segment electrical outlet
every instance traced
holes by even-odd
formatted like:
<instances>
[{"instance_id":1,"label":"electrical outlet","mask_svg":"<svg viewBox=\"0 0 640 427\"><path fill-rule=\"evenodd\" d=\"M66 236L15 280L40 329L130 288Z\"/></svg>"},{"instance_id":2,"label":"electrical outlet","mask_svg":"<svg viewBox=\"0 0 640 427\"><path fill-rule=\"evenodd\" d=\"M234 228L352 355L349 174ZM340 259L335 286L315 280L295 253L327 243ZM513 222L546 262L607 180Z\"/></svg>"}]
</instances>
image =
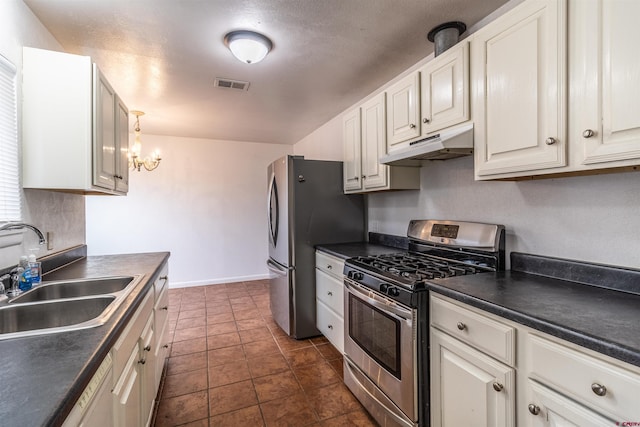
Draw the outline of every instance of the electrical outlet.
<instances>
[{"instance_id":1,"label":"electrical outlet","mask_svg":"<svg viewBox=\"0 0 640 427\"><path fill-rule=\"evenodd\" d=\"M46 232L47 250L53 250L54 248L53 241L54 233L52 232Z\"/></svg>"}]
</instances>

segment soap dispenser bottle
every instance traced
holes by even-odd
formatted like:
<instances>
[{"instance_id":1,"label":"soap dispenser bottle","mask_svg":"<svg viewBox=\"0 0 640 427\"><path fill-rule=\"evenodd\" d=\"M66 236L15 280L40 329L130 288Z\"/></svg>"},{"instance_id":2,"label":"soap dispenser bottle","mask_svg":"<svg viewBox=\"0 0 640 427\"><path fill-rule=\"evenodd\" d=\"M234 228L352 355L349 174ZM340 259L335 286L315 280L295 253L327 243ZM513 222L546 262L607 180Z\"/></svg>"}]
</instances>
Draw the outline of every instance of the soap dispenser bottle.
<instances>
[{"instance_id":1,"label":"soap dispenser bottle","mask_svg":"<svg viewBox=\"0 0 640 427\"><path fill-rule=\"evenodd\" d=\"M31 272L29 266L28 257L24 254L20 259L18 266L21 270L19 274L18 281L19 281L18 286L20 291L24 292L31 289L32 286L31 281Z\"/></svg>"},{"instance_id":2,"label":"soap dispenser bottle","mask_svg":"<svg viewBox=\"0 0 640 427\"><path fill-rule=\"evenodd\" d=\"M30 280L32 286L36 286L40 284L41 280L41 263L37 262L35 254L30 254L28 258L28 266L30 270Z\"/></svg>"}]
</instances>

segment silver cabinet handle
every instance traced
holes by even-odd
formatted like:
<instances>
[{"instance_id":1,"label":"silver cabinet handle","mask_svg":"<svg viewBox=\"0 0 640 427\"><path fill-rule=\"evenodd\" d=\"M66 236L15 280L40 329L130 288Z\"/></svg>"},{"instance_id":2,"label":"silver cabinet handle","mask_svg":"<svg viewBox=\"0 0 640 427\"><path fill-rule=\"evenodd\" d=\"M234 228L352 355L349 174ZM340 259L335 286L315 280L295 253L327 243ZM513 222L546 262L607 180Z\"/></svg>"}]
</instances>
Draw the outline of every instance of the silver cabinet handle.
<instances>
[{"instance_id":1,"label":"silver cabinet handle","mask_svg":"<svg viewBox=\"0 0 640 427\"><path fill-rule=\"evenodd\" d=\"M430 121L428 118L423 118L423 123L428 124Z\"/></svg>"},{"instance_id":2,"label":"silver cabinet handle","mask_svg":"<svg viewBox=\"0 0 640 427\"><path fill-rule=\"evenodd\" d=\"M540 411L540 407L534 404L529 404L528 407L529 412L533 415L539 415Z\"/></svg>"},{"instance_id":3,"label":"silver cabinet handle","mask_svg":"<svg viewBox=\"0 0 640 427\"><path fill-rule=\"evenodd\" d=\"M466 329L466 325L462 322L458 322L456 326L457 326L457 330L458 328L461 332L462 331Z\"/></svg>"},{"instance_id":4,"label":"silver cabinet handle","mask_svg":"<svg viewBox=\"0 0 640 427\"><path fill-rule=\"evenodd\" d=\"M552 145L556 143L557 141L557 139L552 137L550 137L545 140L546 145Z\"/></svg>"},{"instance_id":5,"label":"silver cabinet handle","mask_svg":"<svg viewBox=\"0 0 640 427\"><path fill-rule=\"evenodd\" d=\"M592 391L597 395L600 396L605 396L607 392L607 388L603 385L597 383L593 383L591 386Z\"/></svg>"},{"instance_id":6,"label":"silver cabinet handle","mask_svg":"<svg viewBox=\"0 0 640 427\"><path fill-rule=\"evenodd\" d=\"M416 125L412 123L413 124L411 124L408 126L412 129L416 128Z\"/></svg>"},{"instance_id":7,"label":"silver cabinet handle","mask_svg":"<svg viewBox=\"0 0 640 427\"><path fill-rule=\"evenodd\" d=\"M594 136L595 134L595 132L594 131L590 129L586 129L582 134L583 138L590 138Z\"/></svg>"},{"instance_id":8,"label":"silver cabinet handle","mask_svg":"<svg viewBox=\"0 0 640 427\"><path fill-rule=\"evenodd\" d=\"M505 387L501 384L497 382L494 382L492 385L494 390L497 392L501 392L504 388Z\"/></svg>"}]
</instances>

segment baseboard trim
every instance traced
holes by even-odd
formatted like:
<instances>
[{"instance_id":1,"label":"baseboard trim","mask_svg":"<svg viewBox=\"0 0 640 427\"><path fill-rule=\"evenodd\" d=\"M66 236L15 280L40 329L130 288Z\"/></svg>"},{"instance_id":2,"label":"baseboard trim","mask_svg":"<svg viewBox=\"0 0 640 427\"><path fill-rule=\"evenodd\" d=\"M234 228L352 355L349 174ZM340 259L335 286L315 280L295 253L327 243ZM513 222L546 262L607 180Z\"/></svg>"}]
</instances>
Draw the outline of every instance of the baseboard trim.
<instances>
[{"instance_id":1,"label":"baseboard trim","mask_svg":"<svg viewBox=\"0 0 640 427\"><path fill-rule=\"evenodd\" d=\"M268 274L258 274L260 275L238 276L219 279L214 279L193 281L183 282L169 282L169 288L186 288L191 287L211 285L242 282L268 279L271 276Z\"/></svg>"}]
</instances>

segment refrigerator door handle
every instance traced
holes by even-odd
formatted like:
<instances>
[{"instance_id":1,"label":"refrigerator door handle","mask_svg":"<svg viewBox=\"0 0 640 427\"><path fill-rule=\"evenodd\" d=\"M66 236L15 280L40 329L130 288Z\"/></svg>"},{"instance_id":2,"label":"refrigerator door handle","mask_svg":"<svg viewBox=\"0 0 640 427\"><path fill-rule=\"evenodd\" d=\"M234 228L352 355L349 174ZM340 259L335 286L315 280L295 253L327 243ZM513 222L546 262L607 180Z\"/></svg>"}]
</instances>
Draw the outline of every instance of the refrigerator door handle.
<instances>
[{"instance_id":1,"label":"refrigerator door handle","mask_svg":"<svg viewBox=\"0 0 640 427\"><path fill-rule=\"evenodd\" d=\"M288 274L288 271L293 270L293 267L283 267L278 264L270 259L268 260L267 261L267 266L271 272L284 276Z\"/></svg>"}]
</instances>

